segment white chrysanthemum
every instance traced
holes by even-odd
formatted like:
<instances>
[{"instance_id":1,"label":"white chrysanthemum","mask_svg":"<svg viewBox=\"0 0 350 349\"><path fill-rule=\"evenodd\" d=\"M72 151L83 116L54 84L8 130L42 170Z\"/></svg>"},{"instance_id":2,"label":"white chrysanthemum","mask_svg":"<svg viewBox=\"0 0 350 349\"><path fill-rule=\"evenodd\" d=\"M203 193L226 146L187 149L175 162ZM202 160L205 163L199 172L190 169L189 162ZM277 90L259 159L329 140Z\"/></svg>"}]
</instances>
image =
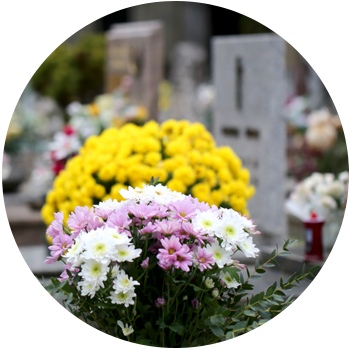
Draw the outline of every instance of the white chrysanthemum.
<instances>
[{"instance_id":1,"label":"white chrysanthemum","mask_svg":"<svg viewBox=\"0 0 350 349\"><path fill-rule=\"evenodd\" d=\"M127 261L128 262L132 262L133 260L134 259L139 257L142 251L141 249L136 249L135 251L135 246L133 245L129 246L125 245L118 245L117 248L117 252L115 256L116 260L119 262L123 262Z\"/></svg>"},{"instance_id":2,"label":"white chrysanthemum","mask_svg":"<svg viewBox=\"0 0 350 349\"><path fill-rule=\"evenodd\" d=\"M119 273L119 269L120 269L118 264L117 264L113 266L111 273L111 277L112 279L117 277L117 276Z\"/></svg>"},{"instance_id":3,"label":"white chrysanthemum","mask_svg":"<svg viewBox=\"0 0 350 349\"><path fill-rule=\"evenodd\" d=\"M104 210L113 210L118 209L125 205L126 203L122 201L123 202L118 202L116 199L112 200L111 198L107 200L93 206L97 209Z\"/></svg>"},{"instance_id":4,"label":"white chrysanthemum","mask_svg":"<svg viewBox=\"0 0 350 349\"><path fill-rule=\"evenodd\" d=\"M117 323L122 329L123 334L126 336L127 336L133 333L134 332L134 328L133 330L132 326L128 326L128 324L125 324L125 328L123 322L119 320L118 319Z\"/></svg>"},{"instance_id":5,"label":"white chrysanthemum","mask_svg":"<svg viewBox=\"0 0 350 349\"><path fill-rule=\"evenodd\" d=\"M96 293L100 288L100 284L93 282L89 282L85 280L83 280L78 282L78 285L80 288L82 296L85 296L89 295L91 299L92 298L94 297Z\"/></svg>"},{"instance_id":6,"label":"white chrysanthemum","mask_svg":"<svg viewBox=\"0 0 350 349\"><path fill-rule=\"evenodd\" d=\"M204 249L209 253L213 253L213 257L215 261L219 268L223 268L226 264L228 264L232 262L231 257L233 253L232 251L228 251L220 246L218 241L216 240L215 242L210 245L209 245Z\"/></svg>"},{"instance_id":7,"label":"white chrysanthemum","mask_svg":"<svg viewBox=\"0 0 350 349\"><path fill-rule=\"evenodd\" d=\"M349 180L349 173L348 171L344 171L340 173L339 172L338 179L343 182L348 182Z\"/></svg>"},{"instance_id":8,"label":"white chrysanthemum","mask_svg":"<svg viewBox=\"0 0 350 349\"><path fill-rule=\"evenodd\" d=\"M148 202L152 200L152 197L148 191L143 188L136 187L135 189L130 186L129 185L128 190L124 189L120 189L119 194L125 199L129 201L138 202Z\"/></svg>"},{"instance_id":9,"label":"white chrysanthemum","mask_svg":"<svg viewBox=\"0 0 350 349\"><path fill-rule=\"evenodd\" d=\"M245 241L239 244L239 247L246 257L251 258L255 258L259 252L260 250L254 246L256 245L252 243L254 242L253 241L252 237L248 237Z\"/></svg>"},{"instance_id":10,"label":"white chrysanthemum","mask_svg":"<svg viewBox=\"0 0 350 349\"><path fill-rule=\"evenodd\" d=\"M110 301L114 304L122 304L126 307L127 307L134 304L134 299L132 298L136 296L136 294L133 290L130 290L126 292L127 293L113 291L111 292L109 297L106 297L112 300Z\"/></svg>"},{"instance_id":11,"label":"white chrysanthemum","mask_svg":"<svg viewBox=\"0 0 350 349\"><path fill-rule=\"evenodd\" d=\"M67 263L71 263L73 267L77 267L81 265L83 263L83 259L81 257L81 253L83 252L85 245L84 241L82 239L82 235L79 235L75 240L75 244L71 246L63 256L66 259Z\"/></svg>"},{"instance_id":12,"label":"white chrysanthemum","mask_svg":"<svg viewBox=\"0 0 350 349\"><path fill-rule=\"evenodd\" d=\"M160 205L166 205L175 200L178 196L167 187L160 184L155 185L157 186L148 186L144 185L144 189L147 194L152 201Z\"/></svg>"},{"instance_id":13,"label":"white chrysanthemum","mask_svg":"<svg viewBox=\"0 0 350 349\"><path fill-rule=\"evenodd\" d=\"M91 259L98 261L102 263L109 264L110 260L115 261L115 257L117 253L116 239L109 234L106 234L106 231L98 227L94 232L93 236L85 240L85 252L81 256L84 260Z\"/></svg>"},{"instance_id":14,"label":"white chrysanthemum","mask_svg":"<svg viewBox=\"0 0 350 349\"><path fill-rule=\"evenodd\" d=\"M116 228L113 228L106 226L104 230L105 230L105 234L108 234L115 239L115 244L118 245L130 245L131 238L130 238L123 232L120 233Z\"/></svg>"},{"instance_id":15,"label":"white chrysanthemum","mask_svg":"<svg viewBox=\"0 0 350 349\"><path fill-rule=\"evenodd\" d=\"M205 286L209 289L212 289L215 285L213 279L209 278L206 278L204 282Z\"/></svg>"},{"instance_id":16,"label":"white chrysanthemum","mask_svg":"<svg viewBox=\"0 0 350 349\"><path fill-rule=\"evenodd\" d=\"M244 232L242 221L242 217L237 213L236 215L229 212L223 212L222 218L219 225L218 229L215 231L215 235L223 240L221 246L226 248L227 250L231 250L236 247L239 243L244 241L248 234Z\"/></svg>"},{"instance_id":17,"label":"white chrysanthemum","mask_svg":"<svg viewBox=\"0 0 350 349\"><path fill-rule=\"evenodd\" d=\"M180 201L184 200L187 196L182 193L175 191L171 191L170 195L171 201Z\"/></svg>"},{"instance_id":18,"label":"white chrysanthemum","mask_svg":"<svg viewBox=\"0 0 350 349\"><path fill-rule=\"evenodd\" d=\"M345 191L345 187L343 183L339 180L336 180L329 184L328 189L326 194L327 194L337 199L341 198L344 195Z\"/></svg>"},{"instance_id":19,"label":"white chrysanthemum","mask_svg":"<svg viewBox=\"0 0 350 349\"><path fill-rule=\"evenodd\" d=\"M100 285L98 286L103 286L103 281L107 281L108 265L99 262L94 260L87 260L82 266L82 268L79 274L87 283L91 283L95 286Z\"/></svg>"},{"instance_id":20,"label":"white chrysanthemum","mask_svg":"<svg viewBox=\"0 0 350 349\"><path fill-rule=\"evenodd\" d=\"M333 210L337 208L337 203L332 196L327 195L323 195L320 200L320 204L322 207L323 208L327 209L331 209Z\"/></svg>"},{"instance_id":21,"label":"white chrysanthemum","mask_svg":"<svg viewBox=\"0 0 350 349\"><path fill-rule=\"evenodd\" d=\"M193 226L195 231L199 231L201 230L208 233L209 235L213 235L215 231L217 231L220 225L220 221L218 217L218 211L212 211L210 210L202 212L201 211L197 209L196 211L196 215L192 220Z\"/></svg>"},{"instance_id":22,"label":"white chrysanthemum","mask_svg":"<svg viewBox=\"0 0 350 349\"><path fill-rule=\"evenodd\" d=\"M228 272L225 272L221 271L219 275L219 278L223 281L224 281L228 288L235 288L239 286L240 284L233 278L231 276Z\"/></svg>"},{"instance_id":23,"label":"white chrysanthemum","mask_svg":"<svg viewBox=\"0 0 350 349\"><path fill-rule=\"evenodd\" d=\"M125 293L131 290L134 290L134 288L136 285L140 285L141 284L137 281L134 281L132 277L130 277L126 274L124 270L121 270L119 274L117 276L115 281L114 282L113 288L117 291L115 292L121 292Z\"/></svg>"}]
</instances>

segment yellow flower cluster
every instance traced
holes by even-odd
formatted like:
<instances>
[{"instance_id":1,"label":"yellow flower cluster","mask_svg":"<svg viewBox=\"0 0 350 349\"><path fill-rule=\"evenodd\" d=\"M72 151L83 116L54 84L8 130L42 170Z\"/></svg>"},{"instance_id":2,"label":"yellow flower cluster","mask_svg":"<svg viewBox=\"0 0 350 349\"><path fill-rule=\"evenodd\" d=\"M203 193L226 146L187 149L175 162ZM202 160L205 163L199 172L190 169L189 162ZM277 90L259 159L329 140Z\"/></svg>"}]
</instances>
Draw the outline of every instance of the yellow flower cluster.
<instances>
[{"instance_id":1,"label":"yellow flower cluster","mask_svg":"<svg viewBox=\"0 0 350 349\"><path fill-rule=\"evenodd\" d=\"M242 168L241 161L230 147L216 147L212 136L202 124L185 121L169 120L161 124L151 121L141 127L134 124L127 124L119 128L111 128L106 130L99 136L92 136L88 138L77 156L68 161L65 169L61 171L54 181L53 189L47 194L46 202L42 209L42 215L46 224L50 224L54 218L53 212L63 211L65 218L77 206L91 206L109 198L123 200L118 191L122 188L142 186L142 183L148 183L151 177L157 178L173 190L192 195L202 201L219 206L230 207L239 212L249 215L247 208L247 200L254 194L255 190L253 186L249 185L250 173L246 168Z\"/></svg>"}]
</instances>

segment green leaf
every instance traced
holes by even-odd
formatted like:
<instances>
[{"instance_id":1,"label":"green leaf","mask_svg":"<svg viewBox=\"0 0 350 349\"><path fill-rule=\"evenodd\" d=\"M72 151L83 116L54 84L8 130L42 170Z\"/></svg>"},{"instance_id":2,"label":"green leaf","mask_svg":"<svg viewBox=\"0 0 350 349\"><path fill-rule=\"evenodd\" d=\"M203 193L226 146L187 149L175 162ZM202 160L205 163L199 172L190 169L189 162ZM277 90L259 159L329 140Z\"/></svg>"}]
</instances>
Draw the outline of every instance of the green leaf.
<instances>
[{"instance_id":1,"label":"green leaf","mask_svg":"<svg viewBox=\"0 0 350 349\"><path fill-rule=\"evenodd\" d=\"M214 334L216 336L220 338L222 338L224 336L224 332L220 327L216 326L212 325L214 326L209 326L209 327Z\"/></svg>"},{"instance_id":2,"label":"green leaf","mask_svg":"<svg viewBox=\"0 0 350 349\"><path fill-rule=\"evenodd\" d=\"M256 271L257 273L262 274L266 272L264 269L257 269Z\"/></svg>"},{"instance_id":3,"label":"green leaf","mask_svg":"<svg viewBox=\"0 0 350 349\"><path fill-rule=\"evenodd\" d=\"M260 275L253 275L252 274L251 279L260 279L263 277Z\"/></svg>"},{"instance_id":4,"label":"green leaf","mask_svg":"<svg viewBox=\"0 0 350 349\"><path fill-rule=\"evenodd\" d=\"M175 332L176 333L177 333L182 336L184 331L184 327L179 324L175 323L171 324L173 325L168 326L170 330Z\"/></svg>"},{"instance_id":5,"label":"green leaf","mask_svg":"<svg viewBox=\"0 0 350 349\"><path fill-rule=\"evenodd\" d=\"M280 255L291 255L291 253L289 252L281 252Z\"/></svg>"},{"instance_id":6,"label":"green leaf","mask_svg":"<svg viewBox=\"0 0 350 349\"><path fill-rule=\"evenodd\" d=\"M144 349L159 348L159 346L155 344L153 344L150 340L146 339L140 339L131 344L133 348L134 349Z\"/></svg>"},{"instance_id":7,"label":"green leaf","mask_svg":"<svg viewBox=\"0 0 350 349\"><path fill-rule=\"evenodd\" d=\"M276 251L276 249L274 250L273 251L270 255L270 259L272 259L276 254L277 249Z\"/></svg>"},{"instance_id":8,"label":"green leaf","mask_svg":"<svg viewBox=\"0 0 350 349\"><path fill-rule=\"evenodd\" d=\"M230 331L226 333L226 340L229 340L233 338L234 336L233 337L233 332Z\"/></svg>"},{"instance_id":9,"label":"green leaf","mask_svg":"<svg viewBox=\"0 0 350 349\"><path fill-rule=\"evenodd\" d=\"M256 260L255 265L255 269L256 271L259 267L259 262L260 261Z\"/></svg>"},{"instance_id":10,"label":"green leaf","mask_svg":"<svg viewBox=\"0 0 350 349\"><path fill-rule=\"evenodd\" d=\"M274 294L273 297L276 301L283 302L284 302L284 299L280 296L276 294Z\"/></svg>"},{"instance_id":11,"label":"green leaf","mask_svg":"<svg viewBox=\"0 0 350 349\"><path fill-rule=\"evenodd\" d=\"M309 270L309 272L310 274L314 276L313 274L319 269L322 268L318 265L314 266Z\"/></svg>"},{"instance_id":12,"label":"green leaf","mask_svg":"<svg viewBox=\"0 0 350 349\"><path fill-rule=\"evenodd\" d=\"M266 263L265 265L264 263L264 267L270 268L275 267L275 264L271 263Z\"/></svg>"},{"instance_id":13,"label":"green leaf","mask_svg":"<svg viewBox=\"0 0 350 349\"><path fill-rule=\"evenodd\" d=\"M249 310L245 310L243 314L249 317L256 317L256 315L254 311Z\"/></svg>"},{"instance_id":14,"label":"green leaf","mask_svg":"<svg viewBox=\"0 0 350 349\"><path fill-rule=\"evenodd\" d=\"M241 321L236 324L232 326L229 326L229 327L232 331L233 332L237 332L241 330L244 330L247 324L247 322L245 321Z\"/></svg>"},{"instance_id":15,"label":"green leaf","mask_svg":"<svg viewBox=\"0 0 350 349\"><path fill-rule=\"evenodd\" d=\"M225 322L224 318L221 316L212 316L210 319L211 323L214 325L219 326L224 324Z\"/></svg>"},{"instance_id":16,"label":"green leaf","mask_svg":"<svg viewBox=\"0 0 350 349\"><path fill-rule=\"evenodd\" d=\"M151 339L154 342L152 343L157 343L157 334L155 330L153 328L151 322L147 322L146 324L145 322L145 328L148 333L149 334Z\"/></svg>"}]
</instances>

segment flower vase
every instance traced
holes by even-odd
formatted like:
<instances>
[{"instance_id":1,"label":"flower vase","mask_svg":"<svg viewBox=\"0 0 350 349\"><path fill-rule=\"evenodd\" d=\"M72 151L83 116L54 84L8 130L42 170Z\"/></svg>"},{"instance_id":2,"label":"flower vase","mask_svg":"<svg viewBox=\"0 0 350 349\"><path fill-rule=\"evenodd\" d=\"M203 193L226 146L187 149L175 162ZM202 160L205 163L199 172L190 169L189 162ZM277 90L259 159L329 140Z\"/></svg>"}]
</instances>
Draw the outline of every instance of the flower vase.
<instances>
[{"instance_id":1,"label":"flower vase","mask_svg":"<svg viewBox=\"0 0 350 349\"><path fill-rule=\"evenodd\" d=\"M350 225L345 219L341 211L337 211L332 214L329 218L325 224L323 228L323 246L325 250L334 251L350 251Z\"/></svg>"},{"instance_id":2,"label":"flower vase","mask_svg":"<svg viewBox=\"0 0 350 349\"><path fill-rule=\"evenodd\" d=\"M323 261L323 250L322 233L322 229L325 221L317 219L311 219L303 222L305 229L305 250L304 261Z\"/></svg>"}]
</instances>

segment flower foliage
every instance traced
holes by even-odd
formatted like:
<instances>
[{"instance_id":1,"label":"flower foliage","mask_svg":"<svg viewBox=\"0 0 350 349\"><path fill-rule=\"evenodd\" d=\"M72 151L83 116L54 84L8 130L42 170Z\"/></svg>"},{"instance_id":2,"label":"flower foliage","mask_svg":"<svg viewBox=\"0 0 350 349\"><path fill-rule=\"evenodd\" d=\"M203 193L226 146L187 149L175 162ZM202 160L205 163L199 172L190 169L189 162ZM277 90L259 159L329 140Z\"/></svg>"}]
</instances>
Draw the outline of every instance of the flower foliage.
<instances>
[{"instance_id":1,"label":"flower foliage","mask_svg":"<svg viewBox=\"0 0 350 349\"><path fill-rule=\"evenodd\" d=\"M248 279L260 277L266 267L273 267L276 263L275 258L282 253L287 253L290 242L286 241L281 252L274 250L268 261L260 266L257 260L254 272L247 271L247 278L242 277L245 266L233 258L237 251L243 252L246 257L255 258L259 251L253 243L252 235L259 233L252 221L232 209L218 208L170 189L152 181L153 185L119 190L125 201L109 200L95 205L94 208L78 207L69 216L67 227L63 222L63 212L57 213L47 232L53 239L53 245L49 247L52 253L44 263L51 264L61 259L65 264L65 269L58 280L52 278L52 284L46 287L51 294L63 298L63 304L76 316L106 333L119 338L127 338L135 343L166 347L185 347L209 344L245 333L261 325L284 309L291 301L283 299L283 290L289 289L312 272L294 275L285 283L281 280L278 288L276 283L266 291L253 296L245 303L240 300L253 288Z\"/></svg>"},{"instance_id":2,"label":"flower foliage","mask_svg":"<svg viewBox=\"0 0 350 349\"><path fill-rule=\"evenodd\" d=\"M197 123L191 124L187 121L169 120L160 125L152 120L141 127L130 123L119 128L111 128L106 130L99 136L92 136L88 138L78 155L68 161L65 169L61 171L54 182L53 189L48 193L41 213L45 222L48 226L54 218L53 212L60 211L64 212L65 216L77 206L90 206L109 199L123 200L119 190L129 186L140 187L153 175L160 178L161 182L171 189L197 198L210 204L230 208L249 216L247 208L247 200L254 194L255 188L250 184L250 174L248 170L242 167L241 160L229 147L216 147L211 135L202 124Z\"/></svg>"}]
</instances>

